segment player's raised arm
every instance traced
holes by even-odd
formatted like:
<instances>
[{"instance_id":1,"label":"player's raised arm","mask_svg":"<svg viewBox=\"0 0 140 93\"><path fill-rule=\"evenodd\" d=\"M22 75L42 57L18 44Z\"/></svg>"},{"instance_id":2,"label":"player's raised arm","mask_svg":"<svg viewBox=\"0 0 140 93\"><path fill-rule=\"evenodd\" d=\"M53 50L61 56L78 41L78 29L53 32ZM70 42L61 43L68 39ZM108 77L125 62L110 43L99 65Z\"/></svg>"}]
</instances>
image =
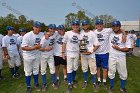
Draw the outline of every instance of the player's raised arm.
<instances>
[{"instance_id":1,"label":"player's raised arm","mask_svg":"<svg viewBox=\"0 0 140 93\"><path fill-rule=\"evenodd\" d=\"M122 42L125 43L126 41L126 32L122 29L121 28L122 36Z\"/></svg>"}]
</instances>

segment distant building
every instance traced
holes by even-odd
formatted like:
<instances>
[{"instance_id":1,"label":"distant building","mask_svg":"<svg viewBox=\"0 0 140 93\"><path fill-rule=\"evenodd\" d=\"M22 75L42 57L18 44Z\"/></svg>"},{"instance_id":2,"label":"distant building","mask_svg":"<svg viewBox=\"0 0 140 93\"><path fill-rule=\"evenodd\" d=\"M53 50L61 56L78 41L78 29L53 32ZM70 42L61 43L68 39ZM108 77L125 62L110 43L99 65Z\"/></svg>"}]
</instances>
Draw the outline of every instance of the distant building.
<instances>
[{"instance_id":1,"label":"distant building","mask_svg":"<svg viewBox=\"0 0 140 93\"><path fill-rule=\"evenodd\" d=\"M140 21L121 21L122 29L126 30L127 31L132 30L132 29L136 31L140 31Z\"/></svg>"}]
</instances>

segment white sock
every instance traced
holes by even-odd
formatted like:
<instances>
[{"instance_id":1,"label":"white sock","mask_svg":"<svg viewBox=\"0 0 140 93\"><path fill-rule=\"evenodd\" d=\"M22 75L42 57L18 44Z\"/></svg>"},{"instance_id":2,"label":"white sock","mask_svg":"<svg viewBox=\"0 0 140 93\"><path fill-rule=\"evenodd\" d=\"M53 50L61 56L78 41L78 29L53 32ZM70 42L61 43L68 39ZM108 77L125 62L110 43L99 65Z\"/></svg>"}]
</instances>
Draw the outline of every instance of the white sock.
<instances>
[{"instance_id":1,"label":"white sock","mask_svg":"<svg viewBox=\"0 0 140 93\"><path fill-rule=\"evenodd\" d=\"M98 76L98 81L101 82L101 78L99 77Z\"/></svg>"},{"instance_id":2,"label":"white sock","mask_svg":"<svg viewBox=\"0 0 140 93\"><path fill-rule=\"evenodd\" d=\"M67 78L67 75L64 75L64 79Z\"/></svg>"},{"instance_id":3,"label":"white sock","mask_svg":"<svg viewBox=\"0 0 140 93\"><path fill-rule=\"evenodd\" d=\"M106 79L103 79L103 82L106 82Z\"/></svg>"},{"instance_id":4,"label":"white sock","mask_svg":"<svg viewBox=\"0 0 140 93\"><path fill-rule=\"evenodd\" d=\"M57 77L57 80L59 80L59 77Z\"/></svg>"}]
</instances>

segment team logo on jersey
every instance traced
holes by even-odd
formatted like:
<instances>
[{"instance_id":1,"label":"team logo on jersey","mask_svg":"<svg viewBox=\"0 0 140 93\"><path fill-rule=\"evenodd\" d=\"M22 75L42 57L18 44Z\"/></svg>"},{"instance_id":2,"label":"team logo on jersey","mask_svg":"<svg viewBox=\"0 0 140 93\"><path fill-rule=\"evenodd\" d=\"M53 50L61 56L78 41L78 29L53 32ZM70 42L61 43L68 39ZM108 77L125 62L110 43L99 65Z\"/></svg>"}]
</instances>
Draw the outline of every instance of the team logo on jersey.
<instances>
[{"instance_id":1,"label":"team logo on jersey","mask_svg":"<svg viewBox=\"0 0 140 93\"><path fill-rule=\"evenodd\" d=\"M14 39L10 39L10 45L15 45L16 43Z\"/></svg>"},{"instance_id":2,"label":"team logo on jersey","mask_svg":"<svg viewBox=\"0 0 140 93\"><path fill-rule=\"evenodd\" d=\"M50 40L49 46L50 46L54 45L55 39L55 38L51 39Z\"/></svg>"},{"instance_id":3,"label":"team logo on jersey","mask_svg":"<svg viewBox=\"0 0 140 93\"><path fill-rule=\"evenodd\" d=\"M62 39L64 38L60 37L57 41L57 43L62 45Z\"/></svg>"},{"instance_id":4,"label":"team logo on jersey","mask_svg":"<svg viewBox=\"0 0 140 93\"><path fill-rule=\"evenodd\" d=\"M40 38L36 38L35 41L35 45L40 43L41 39Z\"/></svg>"},{"instance_id":5,"label":"team logo on jersey","mask_svg":"<svg viewBox=\"0 0 140 93\"><path fill-rule=\"evenodd\" d=\"M100 42L104 41L103 36L102 34L97 34L98 41Z\"/></svg>"},{"instance_id":6,"label":"team logo on jersey","mask_svg":"<svg viewBox=\"0 0 140 93\"><path fill-rule=\"evenodd\" d=\"M84 34L83 39L86 40L86 44L89 44L88 38L89 37L85 35Z\"/></svg>"},{"instance_id":7,"label":"team logo on jersey","mask_svg":"<svg viewBox=\"0 0 140 93\"><path fill-rule=\"evenodd\" d=\"M115 35L111 41L112 44L115 45L119 45L118 40L119 42L119 37L115 37Z\"/></svg>"},{"instance_id":8,"label":"team logo on jersey","mask_svg":"<svg viewBox=\"0 0 140 93\"><path fill-rule=\"evenodd\" d=\"M78 41L79 41L77 36L73 36L70 42L74 44L78 43Z\"/></svg>"}]
</instances>

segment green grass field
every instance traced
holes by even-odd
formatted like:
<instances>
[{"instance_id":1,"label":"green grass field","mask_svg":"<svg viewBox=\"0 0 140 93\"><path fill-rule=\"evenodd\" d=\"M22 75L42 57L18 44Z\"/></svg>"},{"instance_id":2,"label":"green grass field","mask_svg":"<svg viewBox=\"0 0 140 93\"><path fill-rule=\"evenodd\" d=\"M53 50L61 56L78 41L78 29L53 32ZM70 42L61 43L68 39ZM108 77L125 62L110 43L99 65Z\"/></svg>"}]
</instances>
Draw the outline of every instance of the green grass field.
<instances>
[{"instance_id":1,"label":"green grass field","mask_svg":"<svg viewBox=\"0 0 140 93\"><path fill-rule=\"evenodd\" d=\"M23 66L20 70L20 71L22 75L20 78L21 79L12 79L10 73L9 69L8 64L7 62L4 62L3 72L2 73L5 78L5 80L0 81L0 93L25 93L26 88L25 84L24 75ZM131 57L127 57L127 63L128 73L128 77L126 87L128 91L128 93L140 93L140 58L133 56ZM88 80L89 80L88 86L84 91L81 87L83 82L83 79L82 74L81 67L79 67L77 79L78 81L78 86L77 88L72 90L72 93L94 93L93 90L93 86L92 86L90 78L91 78L89 74ZM67 87L66 83L64 83L62 78L60 80L60 86L58 90L54 90L51 85L51 80L49 72L49 70L46 72L48 73L47 76L47 83L48 81L47 87L48 85L46 93L63 93L67 88ZM120 93L119 89L120 83L118 76L118 73L116 76L117 78L115 80L115 88L113 92L114 93ZM33 77L32 79L32 93L43 93L42 91L38 92L34 91L33 82ZM99 89L98 93L108 93L102 88L100 89ZM41 86L41 76L40 74L40 78L39 82ZM62 72L60 73L61 77L62 77L63 77Z\"/></svg>"}]
</instances>

